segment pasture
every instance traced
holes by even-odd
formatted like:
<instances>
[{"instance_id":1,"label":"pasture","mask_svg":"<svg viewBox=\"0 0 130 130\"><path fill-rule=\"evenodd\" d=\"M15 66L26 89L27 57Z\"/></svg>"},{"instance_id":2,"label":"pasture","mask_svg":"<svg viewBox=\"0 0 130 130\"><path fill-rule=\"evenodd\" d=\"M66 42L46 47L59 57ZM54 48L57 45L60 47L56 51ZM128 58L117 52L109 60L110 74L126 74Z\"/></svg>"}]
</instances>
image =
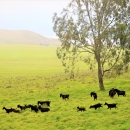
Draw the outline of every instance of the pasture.
<instances>
[{"instance_id":1,"label":"pasture","mask_svg":"<svg viewBox=\"0 0 130 130\"><path fill-rule=\"evenodd\" d=\"M63 68L60 60L56 56L56 47L30 45L6 44L0 44L0 130L47 130L111 130L129 130L130 128L130 72L124 74L115 78L104 79L105 91L100 91L98 86L98 82L96 72L92 72L88 69L87 65L83 63L79 63L79 70L77 75L75 79L71 80L67 74L64 74L64 68ZM36 113L30 109L22 110L21 113L14 113L12 112L8 114L2 109L4 106L8 108L17 108L17 105L31 104L36 105L38 100L47 100L51 101L50 106L50 111L44 113L40 112ZM114 95L116 96L113 99L109 97L108 92L112 88L116 88L126 91L126 97ZM97 103L101 103L103 107L97 110L88 108L92 105ZM117 108L107 109L107 105L104 105L105 102L110 103L117 103ZM66 94L70 95L69 99L64 100L60 97L60 93ZM94 90L97 94L97 100L94 100L89 94ZM85 107L86 111L82 112L77 110L78 105L80 107Z\"/></svg>"}]
</instances>

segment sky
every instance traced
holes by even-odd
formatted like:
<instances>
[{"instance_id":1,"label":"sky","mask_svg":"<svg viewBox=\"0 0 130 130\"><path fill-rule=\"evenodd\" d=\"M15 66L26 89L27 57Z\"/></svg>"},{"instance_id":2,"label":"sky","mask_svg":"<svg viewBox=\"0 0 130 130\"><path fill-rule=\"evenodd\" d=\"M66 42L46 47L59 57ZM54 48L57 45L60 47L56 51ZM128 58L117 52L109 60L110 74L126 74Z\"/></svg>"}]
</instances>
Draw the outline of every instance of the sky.
<instances>
[{"instance_id":1,"label":"sky","mask_svg":"<svg viewBox=\"0 0 130 130\"><path fill-rule=\"evenodd\" d=\"M32 31L47 37L55 38L56 36L52 29L54 24L52 21L53 14L55 13L55 12L59 14L63 11L61 10L66 7L71 0L0 0L0 29L13 30L27 30Z\"/></svg>"}]
</instances>

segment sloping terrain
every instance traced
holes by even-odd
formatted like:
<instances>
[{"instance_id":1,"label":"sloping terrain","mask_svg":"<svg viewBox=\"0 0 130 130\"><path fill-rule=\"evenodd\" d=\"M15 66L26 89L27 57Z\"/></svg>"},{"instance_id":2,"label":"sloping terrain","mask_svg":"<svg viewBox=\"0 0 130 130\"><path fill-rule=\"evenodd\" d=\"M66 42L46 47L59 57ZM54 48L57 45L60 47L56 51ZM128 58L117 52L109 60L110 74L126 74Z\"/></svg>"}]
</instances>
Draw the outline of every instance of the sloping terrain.
<instances>
[{"instance_id":1,"label":"sloping terrain","mask_svg":"<svg viewBox=\"0 0 130 130\"><path fill-rule=\"evenodd\" d=\"M60 44L60 42L56 39L50 39L43 36L34 32L29 31L25 30L6 30L0 29L0 43L1 43L5 44L3 43L11 44L15 43L16 44L34 44L48 46L59 46Z\"/></svg>"}]
</instances>

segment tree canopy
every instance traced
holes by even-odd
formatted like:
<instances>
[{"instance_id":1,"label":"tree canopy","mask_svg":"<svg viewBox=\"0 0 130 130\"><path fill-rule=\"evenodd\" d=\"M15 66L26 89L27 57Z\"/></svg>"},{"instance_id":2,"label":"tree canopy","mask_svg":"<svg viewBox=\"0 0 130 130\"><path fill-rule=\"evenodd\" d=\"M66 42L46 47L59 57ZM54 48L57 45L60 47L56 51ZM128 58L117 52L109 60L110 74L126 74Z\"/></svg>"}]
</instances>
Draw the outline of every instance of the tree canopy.
<instances>
[{"instance_id":1,"label":"tree canopy","mask_svg":"<svg viewBox=\"0 0 130 130\"><path fill-rule=\"evenodd\" d=\"M76 0L72 0L68 5L66 8L64 8L59 17L57 13L54 14L53 19L54 24L53 29L56 34L61 42L62 43L61 47L57 49L57 55L59 59L60 57L63 61L68 58L67 54L72 54L73 60L73 67L76 60L75 59L83 52L90 53L97 64L99 85L100 89L103 90L105 89L103 81L103 77L106 72L109 72L115 70L119 74L123 69L126 70L128 69L128 65L130 61L130 1L128 0ZM86 62L92 66L91 60L90 57L82 57L82 60ZM63 63L66 68L65 62L63 62Z\"/></svg>"}]
</instances>

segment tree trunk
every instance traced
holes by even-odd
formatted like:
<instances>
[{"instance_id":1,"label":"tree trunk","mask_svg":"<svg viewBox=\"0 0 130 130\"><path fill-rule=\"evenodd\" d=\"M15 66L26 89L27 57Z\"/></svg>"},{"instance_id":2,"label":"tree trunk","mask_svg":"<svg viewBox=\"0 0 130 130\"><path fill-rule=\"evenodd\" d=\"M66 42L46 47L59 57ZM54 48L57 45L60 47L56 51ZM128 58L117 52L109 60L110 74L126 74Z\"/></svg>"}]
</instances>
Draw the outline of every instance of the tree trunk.
<instances>
[{"instance_id":1,"label":"tree trunk","mask_svg":"<svg viewBox=\"0 0 130 130\"><path fill-rule=\"evenodd\" d=\"M98 76L99 86L100 90L105 90L104 84L103 81L103 77L101 65L100 56L100 52L97 56L96 54L96 57L98 65Z\"/></svg>"},{"instance_id":2,"label":"tree trunk","mask_svg":"<svg viewBox=\"0 0 130 130\"><path fill-rule=\"evenodd\" d=\"M98 65L98 77L100 90L105 90L104 84L103 81L102 72L100 67Z\"/></svg>"}]
</instances>

